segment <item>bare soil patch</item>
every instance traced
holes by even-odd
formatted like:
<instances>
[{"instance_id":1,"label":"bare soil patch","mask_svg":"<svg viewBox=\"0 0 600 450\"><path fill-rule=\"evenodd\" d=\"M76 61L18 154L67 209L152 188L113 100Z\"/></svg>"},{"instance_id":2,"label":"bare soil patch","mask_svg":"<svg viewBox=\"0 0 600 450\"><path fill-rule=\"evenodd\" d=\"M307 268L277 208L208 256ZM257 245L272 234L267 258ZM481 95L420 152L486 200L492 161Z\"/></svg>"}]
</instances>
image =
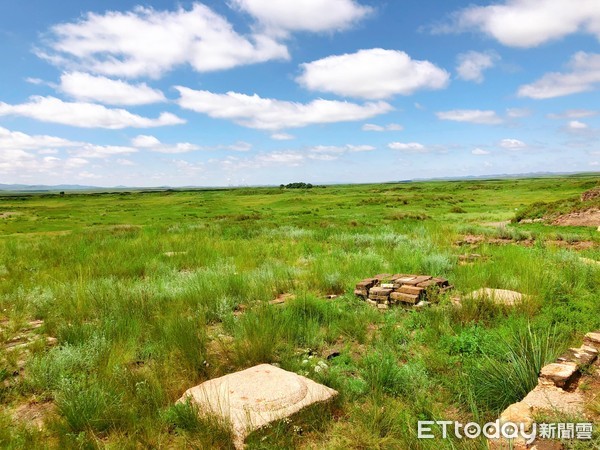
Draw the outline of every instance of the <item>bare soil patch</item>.
<instances>
[{"instance_id":1,"label":"bare soil patch","mask_svg":"<svg viewBox=\"0 0 600 450\"><path fill-rule=\"evenodd\" d=\"M1 212L0 215L0 219L6 219L13 216L21 215L22 213L11 211L7 211L5 212Z\"/></svg>"},{"instance_id":2,"label":"bare soil patch","mask_svg":"<svg viewBox=\"0 0 600 450\"><path fill-rule=\"evenodd\" d=\"M600 227L600 209L590 209L582 211L574 212L560 216L553 221L553 225L570 226L587 226Z\"/></svg>"}]
</instances>

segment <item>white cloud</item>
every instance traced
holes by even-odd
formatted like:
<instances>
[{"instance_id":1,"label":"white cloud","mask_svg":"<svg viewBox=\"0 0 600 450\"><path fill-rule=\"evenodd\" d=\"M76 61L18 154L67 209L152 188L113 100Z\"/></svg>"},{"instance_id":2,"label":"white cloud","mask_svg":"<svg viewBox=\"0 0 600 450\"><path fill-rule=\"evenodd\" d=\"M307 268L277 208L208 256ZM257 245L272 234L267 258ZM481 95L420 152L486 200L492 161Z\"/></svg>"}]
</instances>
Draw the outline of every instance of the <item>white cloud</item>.
<instances>
[{"instance_id":1,"label":"white cloud","mask_svg":"<svg viewBox=\"0 0 600 450\"><path fill-rule=\"evenodd\" d=\"M131 140L131 145L136 148L160 153L175 154L186 153L201 150L205 151L218 150L228 150L240 152L245 152L251 150L253 146L250 142L238 141L230 145L206 146L201 146L187 142L172 144L165 144L155 137L150 135L139 135Z\"/></svg>"},{"instance_id":2,"label":"white cloud","mask_svg":"<svg viewBox=\"0 0 600 450\"><path fill-rule=\"evenodd\" d=\"M199 146L189 143L164 144L155 137L148 135L139 135L131 140L131 145L136 148L149 150L155 152L172 154L185 153L197 150L201 150Z\"/></svg>"},{"instance_id":3,"label":"white cloud","mask_svg":"<svg viewBox=\"0 0 600 450\"><path fill-rule=\"evenodd\" d=\"M551 40L559 39L573 33L582 32L590 33L600 39L600 11L597 0L579 0L575 3L571 0L508 0L487 6L470 6L453 14L454 22L448 26L435 27L433 31L444 32L466 31L476 29L494 38L506 46L527 48L537 46Z\"/></svg>"},{"instance_id":4,"label":"white cloud","mask_svg":"<svg viewBox=\"0 0 600 450\"><path fill-rule=\"evenodd\" d=\"M393 142L387 145L390 149L397 150L414 153L425 153L429 151L423 144L414 142L405 143L397 142Z\"/></svg>"},{"instance_id":5,"label":"white cloud","mask_svg":"<svg viewBox=\"0 0 600 450\"><path fill-rule=\"evenodd\" d=\"M384 99L397 94L408 95L420 90L429 89L441 89L447 86L450 74L428 61L413 60L406 52L376 48L375 49L361 50L352 54L335 55L301 65L302 73L296 80L307 89L334 93L339 95L371 99Z\"/></svg>"},{"instance_id":6,"label":"white cloud","mask_svg":"<svg viewBox=\"0 0 600 450\"><path fill-rule=\"evenodd\" d=\"M490 151L485 150L480 148L473 149L471 153L474 155L486 155L490 154Z\"/></svg>"},{"instance_id":7,"label":"white cloud","mask_svg":"<svg viewBox=\"0 0 600 450\"><path fill-rule=\"evenodd\" d=\"M495 111L489 110L449 110L451 111L437 112L436 114L439 119L460 122L467 122L477 124L485 124L490 125L499 124L504 121L497 115Z\"/></svg>"},{"instance_id":8,"label":"white cloud","mask_svg":"<svg viewBox=\"0 0 600 450\"><path fill-rule=\"evenodd\" d=\"M88 158L108 158L113 156L134 153L138 151L137 149L131 147L121 146L103 146L91 144L81 144L81 146L75 150L69 151L79 157Z\"/></svg>"},{"instance_id":9,"label":"white cloud","mask_svg":"<svg viewBox=\"0 0 600 450\"><path fill-rule=\"evenodd\" d=\"M80 144L58 137L44 135L30 135L16 131L11 131L0 126L0 149L37 150L46 154L54 154L58 148L72 147Z\"/></svg>"},{"instance_id":10,"label":"white cloud","mask_svg":"<svg viewBox=\"0 0 600 450\"><path fill-rule=\"evenodd\" d=\"M358 4L353 0L305 0L283 1L261 0L232 0L233 5L255 17L268 31L279 33L290 31L308 31L315 32L334 31L348 28L371 12L372 8Z\"/></svg>"},{"instance_id":11,"label":"white cloud","mask_svg":"<svg viewBox=\"0 0 600 450\"><path fill-rule=\"evenodd\" d=\"M556 113L548 114L547 117L551 119L575 119L589 117L597 115L598 113L597 111L581 109L570 109L558 114Z\"/></svg>"},{"instance_id":12,"label":"white cloud","mask_svg":"<svg viewBox=\"0 0 600 450\"><path fill-rule=\"evenodd\" d=\"M399 124L391 123L386 125L366 124L363 125L362 128L363 131L381 132L388 131L399 131L403 130L403 126Z\"/></svg>"},{"instance_id":13,"label":"white cloud","mask_svg":"<svg viewBox=\"0 0 600 450\"><path fill-rule=\"evenodd\" d=\"M575 120L568 122L568 127L573 130L580 130L587 129L588 127L588 125L580 121Z\"/></svg>"},{"instance_id":14,"label":"white cloud","mask_svg":"<svg viewBox=\"0 0 600 450\"><path fill-rule=\"evenodd\" d=\"M274 131L286 128L297 128L317 124L364 120L393 110L390 104L383 102L372 102L361 105L347 102L318 99L306 104L263 98L255 94L251 96L234 92L229 92L225 94L217 94L207 91L199 91L177 86L180 96L178 103L181 107L209 115L214 118L227 119L246 127Z\"/></svg>"},{"instance_id":15,"label":"white cloud","mask_svg":"<svg viewBox=\"0 0 600 450\"><path fill-rule=\"evenodd\" d=\"M330 146L320 145L311 147L307 150L312 154L331 155L329 156L337 155L337 156L348 153L364 152L376 150L376 147L369 145L354 145L348 144L344 146ZM328 159L334 159L333 157Z\"/></svg>"},{"instance_id":16,"label":"white cloud","mask_svg":"<svg viewBox=\"0 0 600 450\"><path fill-rule=\"evenodd\" d=\"M500 141L499 145L503 148L511 150L517 150L522 149L527 147L527 144L520 140L516 139L504 139Z\"/></svg>"},{"instance_id":17,"label":"white cloud","mask_svg":"<svg viewBox=\"0 0 600 450\"><path fill-rule=\"evenodd\" d=\"M507 108L506 113L507 117L512 118L520 118L529 116L533 113L528 109L524 108Z\"/></svg>"},{"instance_id":18,"label":"white cloud","mask_svg":"<svg viewBox=\"0 0 600 450\"><path fill-rule=\"evenodd\" d=\"M600 54L578 52L573 56L568 64L570 71L561 73L557 72L548 73L538 80L530 84L521 86L518 91L519 97L527 97L537 99L545 99L563 96L595 90L600 83Z\"/></svg>"},{"instance_id":19,"label":"white cloud","mask_svg":"<svg viewBox=\"0 0 600 450\"><path fill-rule=\"evenodd\" d=\"M0 127L0 172L6 174L22 177L23 175L38 174L42 175L53 174L69 174L73 175L72 171L90 164L89 159L106 159L114 156L135 153L137 149L129 147L96 145L91 143L72 141L57 137L45 135L30 135ZM66 153L70 156L57 156L62 152Z\"/></svg>"},{"instance_id":20,"label":"white cloud","mask_svg":"<svg viewBox=\"0 0 600 450\"><path fill-rule=\"evenodd\" d=\"M271 139L276 140L282 141L287 140L292 140L296 138L292 135L287 133L274 133L271 135Z\"/></svg>"},{"instance_id":21,"label":"white cloud","mask_svg":"<svg viewBox=\"0 0 600 450\"><path fill-rule=\"evenodd\" d=\"M62 74L59 89L63 92L80 101L92 101L114 105L141 105L167 101L164 95L160 90L149 87L146 83L136 84L132 84L119 80L114 80L101 76L94 76L86 73L78 72L71 72Z\"/></svg>"},{"instance_id":22,"label":"white cloud","mask_svg":"<svg viewBox=\"0 0 600 450\"><path fill-rule=\"evenodd\" d=\"M182 124L184 120L170 113L162 112L157 119L146 118L129 112L123 109L110 109L97 104L78 102L66 102L54 97L31 96L28 103L12 105L0 102L0 116L13 115L32 118L40 121L86 128L96 128L119 129L128 127L143 128Z\"/></svg>"},{"instance_id":23,"label":"white cloud","mask_svg":"<svg viewBox=\"0 0 600 450\"><path fill-rule=\"evenodd\" d=\"M305 158L302 154L296 152L290 151L278 151L276 152L261 154L256 156L255 160L260 163L269 165L274 164L280 164L290 166L297 166L301 164Z\"/></svg>"},{"instance_id":24,"label":"white cloud","mask_svg":"<svg viewBox=\"0 0 600 450\"><path fill-rule=\"evenodd\" d=\"M289 58L286 46L264 34L254 34L244 36L236 32L228 21L201 3L194 3L189 11L182 8L172 11L158 11L151 8L138 7L128 12L109 11L104 14L88 12L80 21L52 26L46 40L47 49L37 51L38 55L57 65L112 76L138 77L143 76L157 77L177 66L188 64L200 72L228 69L238 66L272 60Z\"/></svg>"},{"instance_id":25,"label":"white cloud","mask_svg":"<svg viewBox=\"0 0 600 450\"><path fill-rule=\"evenodd\" d=\"M224 147L225 149L234 151L243 152L249 151L252 149L253 145L247 142L243 141L239 141L235 143Z\"/></svg>"},{"instance_id":26,"label":"white cloud","mask_svg":"<svg viewBox=\"0 0 600 450\"><path fill-rule=\"evenodd\" d=\"M499 55L494 51L482 52L471 51L457 55L457 67L456 68L459 78L469 81L473 81L480 84L484 79L483 72L487 69L494 67L495 63L500 59Z\"/></svg>"},{"instance_id":27,"label":"white cloud","mask_svg":"<svg viewBox=\"0 0 600 450\"><path fill-rule=\"evenodd\" d=\"M133 161L126 159L120 158L116 160L117 164L124 166L134 166L136 165Z\"/></svg>"}]
</instances>

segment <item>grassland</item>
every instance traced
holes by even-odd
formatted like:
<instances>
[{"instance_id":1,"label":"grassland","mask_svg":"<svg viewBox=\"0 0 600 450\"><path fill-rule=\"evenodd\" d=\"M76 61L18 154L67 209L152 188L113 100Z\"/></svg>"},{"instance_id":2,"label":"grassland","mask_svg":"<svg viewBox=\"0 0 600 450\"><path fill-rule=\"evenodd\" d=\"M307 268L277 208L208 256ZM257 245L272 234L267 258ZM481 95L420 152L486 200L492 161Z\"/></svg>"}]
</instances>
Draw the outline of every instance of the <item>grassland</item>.
<instances>
[{"instance_id":1,"label":"grassland","mask_svg":"<svg viewBox=\"0 0 600 450\"><path fill-rule=\"evenodd\" d=\"M417 420L493 420L505 406L521 398L535 383L540 365L593 329L600 329L600 265L585 264L579 256L600 260L600 233L589 227L560 227L536 223L499 226L539 202L569 201L600 182L599 176L317 187L310 189L251 188L223 190L51 195L16 195L0 197L0 337L6 342L16 339L29 322L42 319L43 325L30 333L58 339L55 346L40 340L21 351L0 348L0 448L232 448L228 430L214 420L198 417L190 406L172 406L187 388L212 378L262 362L274 363L337 389L341 396L332 404L306 410L291 423L282 422L249 438L249 448L404 449L486 448L484 441L417 440ZM455 286L454 295L485 287L517 290L531 296L524 305L511 309L485 302L454 309L446 296L436 306L417 312L400 308L381 313L353 297L352 290L356 281L380 272L426 273L447 277ZM296 295L282 306L268 302L283 292ZM482 257L464 265L458 257L473 252ZM480 237L470 245L455 245L467 236ZM45 427L35 427L33 417L44 417Z\"/></svg>"}]
</instances>

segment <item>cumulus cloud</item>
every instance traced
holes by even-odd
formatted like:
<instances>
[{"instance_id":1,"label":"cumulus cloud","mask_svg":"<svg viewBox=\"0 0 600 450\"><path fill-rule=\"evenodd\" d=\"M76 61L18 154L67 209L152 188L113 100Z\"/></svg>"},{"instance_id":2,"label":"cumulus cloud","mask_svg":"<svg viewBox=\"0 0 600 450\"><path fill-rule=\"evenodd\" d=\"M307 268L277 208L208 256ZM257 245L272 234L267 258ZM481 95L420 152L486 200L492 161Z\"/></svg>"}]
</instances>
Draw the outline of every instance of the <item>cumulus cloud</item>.
<instances>
[{"instance_id":1,"label":"cumulus cloud","mask_svg":"<svg viewBox=\"0 0 600 450\"><path fill-rule=\"evenodd\" d=\"M240 125L251 128L275 131L286 128L297 128L317 124L364 120L393 110L391 105L385 102L370 102L362 105L354 103L318 99L305 104L258 97L258 95L249 95L233 92L218 94L207 91L194 90L181 86L177 86L180 96L177 103L183 108L206 114L210 117L231 120Z\"/></svg>"},{"instance_id":2,"label":"cumulus cloud","mask_svg":"<svg viewBox=\"0 0 600 450\"><path fill-rule=\"evenodd\" d=\"M363 132L364 131L379 132L390 131L399 131L403 130L403 126L399 124L391 123L386 125L366 124L365 123L362 127Z\"/></svg>"},{"instance_id":3,"label":"cumulus cloud","mask_svg":"<svg viewBox=\"0 0 600 450\"><path fill-rule=\"evenodd\" d=\"M70 173L69 171L80 168L89 164L89 159L109 158L116 155L123 155L137 152L136 148L126 147L97 145L90 143L73 141L49 135L32 135L0 127L0 173L22 176L24 174ZM65 155L55 156L60 153Z\"/></svg>"},{"instance_id":4,"label":"cumulus cloud","mask_svg":"<svg viewBox=\"0 0 600 450\"><path fill-rule=\"evenodd\" d=\"M115 80L100 76L95 76L81 72L64 73L61 77L59 89L68 95L80 101L91 101L114 105L141 105L167 101L164 95L160 90L151 88L145 83L135 84L131 84L121 80Z\"/></svg>"},{"instance_id":5,"label":"cumulus cloud","mask_svg":"<svg viewBox=\"0 0 600 450\"><path fill-rule=\"evenodd\" d=\"M388 144L388 147L393 150L398 150L413 153L426 153L428 150L423 144L415 142L404 143L400 142L393 142Z\"/></svg>"},{"instance_id":6,"label":"cumulus cloud","mask_svg":"<svg viewBox=\"0 0 600 450\"><path fill-rule=\"evenodd\" d=\"M65 139L53 136L45 135L28 135L28 134L16 131L12 131L2 127L0 127L0 149L36 150L45 154L53 154L57 152L57 149L69 147L73 147L79 145L78 143Z\"/></svg>"},{"instance_id":7,"label":"cumulus cloud","mask_svg":"<svg viewBox=\"0 0 600 450\"><path fill-rule=\"evenodd\" d=\"M572 130L583 130L588 128L588 125L580 121L575 120L568 122L568 128Z\"/></svg>"},{"instance_id":8,"label":"cumulus cloud","mask_svg":"<svg viewBox=\"0 0 600 450\"><path fill-rule=\"evenodd\" d=\"M469 51L458 55L457 60L457 69L458 77L464 80L480 83L484 80L483 72L487 69L494 67L495 64L500 58L497 53L492 51L484 52Z\"/></svg>"},{"instance_id":9,"label":"cumulus cloud","mask_svg":"<svg viewBox=\"0 0 600 450\"><path fill-rule=\"evenodd\" d=\"M471 153L474 155L483 156L481 155L486 155L490 154L490 151L485 150L480 148L473 149Z\"/></svg>"},{"instance_id":10,"label":"cumulus cloud","mask_svg":"<svg viewBox=\"0 0 600 450\"><path fill-rule=\"evenodd\" d=\"M305 31L316 32L335 31L348 28L372 12L372 8L361 5L353 0L305 0L283 1L261 0L232 0L233 5L255 17L267 30L277 33L283 33L293 31Z\"/></svg>"},{"instance_id":11,"label":"cumulus cloud","mask_svg":"<svg viewBox=\"0 0 600 450\"><path fill-rule=\"evenodd\" d=\"M502 139L499 144L502 148L510 150L517 150L522 149L527 147L527 144L520 140L516 139Z\"/></svg>"},{"instance_id":12,"label":"cumulus cloud","mask_svg":"<svg viewBox=\"0 0 600 450\"><path fill-rule=\"evenodd\" d=\"M334 93L338 95L371 99L381 99L388 98L396 94L409 95L421 90L441 89L447 86L450 74L428 61L413 60L409 55L401 51L375 48L359 51L352 54L335 55L301 65L302 73L296 80L306 88L311 90Z\"/></svg>"},{"instance_id":13,"label":"cumulus cloud","mask_svg":"<svg viewBox=\"0 0 600 450\"><path fill-rule=\"evenodd\" d=\"M199 150L199 146L189 143L165 144L155 137L150 135L139 135L131 140L131 145L136 148L149 150L155 152L172 154L183 153Z\"/></svg>"},{"instance_id":14,"label":"cumulus cloud","mask_svg":"<svg viewBox=\"0 0 600 450\"><path fill-rule=\"evenodd\" d=\"M205 72L232 68L238 66L278 59L289 59L287 47L266 34L256 33L245 36L236 32L228 21L201 3L194 3L190 10L179 8L174 11L158 11L151 8L139 7L127 12L110 11L103 14L88 12L79 21L52 26L46 38L45 48L36 50L39 56L59 66L86 70L94 73L112 76L137 77L143 76L158 77L175 67L187 64L197 71Z\"/></svg>"},{"instance_id":15,"label":"cumulus cloud","mask_svg":"<svg viewBox=\"0 0 600 450\"><path fill-rule=\"evenodd\" d=\"M527 97L535 99L545 99L563 96L595 90L600 83L600 54L596 54L581 52L577 52L568 64L570 71L566 72L555 72L549 73L533 83L521 86L518 91L519 97Z\"/></svg>"},{"instance_id":16,"label":"cumulus cloud","mask_svg":"<svg viewBox=\"0 0 600 450\"><path fill-rule=\"evenodd\" d=\"M95 128L120 129L129 127L138 128L146 128L182 124L186 122L184 120L170 113L163 112L155 119L143 117L129 112L123 109L111 109L101 105L81 102L66 102L54 97L31 96L29 102L13 105L0 102L0 116L10 115L26 117L41 121L85 128Z\"/></svg>"},{"instance_id":17,"label":"cumulus cloud","mask_svg":"<svg viewBox=\"0 0 600 450\"><path fill-rule=\"evenodd\" d=\"M600 40L600 11L597 0L577 0L576 4L571 0L508 0L486 6L470 6L455 13L450 24L434 27L434 32L457 32L473 30L478 30L492 37L507 46L525 48L534 47L549 41L558 39L574 33L582 32L592 34Z\"/></svg>"},{"instance_id":18,"label":"cumulus cloud","mask_svg":"<svg viewBox=\"0 0 600 450\"><path fill-rule=\"evenodd\" d=\"M292 135L287 133L274 133L271 135L271 139L276 140L282 141L287 140L292 140L296 138Z\"/></svg>"},{"instance_id":19,"label":"cumulus cloud","mask_svg":"<svg viewBox=\"0 0 600 450\"><path fill-rule=\"evenodd\" d=\"M437 112L436 114L439 119L460 122L467 122L477 124L483 124L490 125L499 124L504 121L497 115L495 111L489 110L449 110L451 111Z\"/></svg>"}]
</instances>

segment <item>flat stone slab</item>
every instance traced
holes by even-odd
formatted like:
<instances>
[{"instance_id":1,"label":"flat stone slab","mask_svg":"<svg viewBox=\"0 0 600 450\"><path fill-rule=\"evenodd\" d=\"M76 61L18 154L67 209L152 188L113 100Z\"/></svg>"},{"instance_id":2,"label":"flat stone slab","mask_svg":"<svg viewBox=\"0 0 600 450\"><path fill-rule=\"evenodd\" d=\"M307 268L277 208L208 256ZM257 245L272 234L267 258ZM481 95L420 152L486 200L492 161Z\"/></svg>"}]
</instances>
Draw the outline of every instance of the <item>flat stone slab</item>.
<instances>
[{"instance_id":1,"label":"flat stone slab","mask_svg":"<svg viewBox=\"0 0 600 450\"><path fill-rule=\"evenodd\" d=\"M600 350L600 331L595 331L597 332L591 332L587 333L584 337L584 343L587 345L594 347L595 349Z\"/></svg>"},{"instance_id":2,"label":"flat stone slab","mask_svg":"<svg viewBox=\"0 0 600 450\"><path fill-rule=\"evenodd\" d=\"M540 378L553 382L558 387L564 387L574 376L578 370L577 364L573 362L564 362L560 363L552 363L545 366L541 369Z\"/></svg>"},{"instance_id":3,"label":"flat stone slab","mask_svg":"<svg viewBox=\"0 0 600 450\"><path fill-rule=\"evenodd\" d=\"M540 382L522 401L533 409L534 414L540 411L560 412L574 415L583 414L584 408L584 399L580 392L568 392L551 384Z\"/></svg>"},{"instance_id":4,"label":"flat stone slab","mask_svg":"<svg viewBox=\"0 0 600 450\"><path fill-rule=\"evenodd\" d=\"M532 412L531 406L524 402L518 402L511 405L505 409L502 413L499 418L501 425L510 422L516 424L524 424L526 432L528 431L533 423Z\"/></svg>"},{"instance_id":5,"label":"flat stone slab","mask_svg":"<svg viewBox=\"0 0 600 450\"><path fill-rule=\"evenodd\" d=\"M501 289L481 288L481 289L474 291L467 295L467 298L480 299L491 299L494 303L512 306L516 304L521 303L526 296L518 292L509 290Z\"/></svg>"},{"instance_id":6,"label":"flat stone slab","mask_svg":"<svg viewBox=\"0 0 600 450\"><path fill-rule=\"evenodd\" d=\"M268 364L261 364L250 368L207 381L186 391L177 402L184 402L189 398L200 407L201 411L217 415L231 423L236 448L243 448L244 439L252 432L271 422L291 416L306 407L315 403L327 401L337 395L337 391L317 383L307 378Z\"/></svg>"}]
</instances>

